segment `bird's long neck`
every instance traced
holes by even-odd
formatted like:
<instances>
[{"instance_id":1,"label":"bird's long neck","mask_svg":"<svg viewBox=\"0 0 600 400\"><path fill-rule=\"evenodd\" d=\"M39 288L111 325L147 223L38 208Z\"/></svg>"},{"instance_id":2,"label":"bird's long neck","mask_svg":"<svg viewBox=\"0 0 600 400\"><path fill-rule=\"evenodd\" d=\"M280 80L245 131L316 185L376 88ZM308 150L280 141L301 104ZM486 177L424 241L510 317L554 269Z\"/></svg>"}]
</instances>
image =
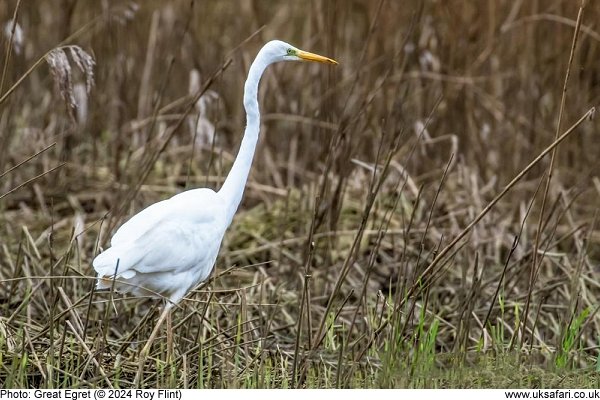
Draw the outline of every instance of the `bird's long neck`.
<instances>
[{"instance_id":1,"label":"bird's long neck","mask_svg":"<svg viewBox=\"0 0 600 400\"><path fill-rule=\"evenodd\" d=\"M244 90L244 97L243 101L246 112L246 126L244 134L238 154L228 175L219 193L228 206L228 222L230 223L241 201L255 151L260 131L260 116L258 100L258 87L261 76L268 65L259 54L251 66L249 71Z\"/></svg>"}]
</instances>

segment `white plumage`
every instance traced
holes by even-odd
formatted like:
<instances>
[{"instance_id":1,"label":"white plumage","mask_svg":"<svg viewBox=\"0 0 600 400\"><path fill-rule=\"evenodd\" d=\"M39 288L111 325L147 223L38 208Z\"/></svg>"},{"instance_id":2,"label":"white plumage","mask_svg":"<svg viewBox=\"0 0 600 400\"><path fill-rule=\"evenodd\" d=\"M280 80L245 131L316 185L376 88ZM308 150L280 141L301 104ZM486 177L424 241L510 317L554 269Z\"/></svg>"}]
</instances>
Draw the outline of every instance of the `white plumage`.
<instances>
[{"instance_id":1,"label":"white plumage","mask_svg":"<svg viewBox=\"0 0 600 400\"><path fill-rule=\"evenodd\" d=\"M112 238L110 247L94 259L93 266L98 275L98 288L104 289L113 287L113 277L117 276L114 284L117 290L138 295L149 295L169 299L165 312L174 304L180 301L189 290L208 278L213 268L225 232L230 224L241 200L255 150L260 128L260 118L257 95L259 81L266 67L272 63L279 61L306 60L337 64L334 60L299 50L289 44L279 41L271 41L262 48L250 68L244 91L244 104L247 114L247 124L240 149L231 170L219 192L204 188L186 191L166 200L151 205L134 216L120 227Z\"/></svg>"},{"instance_id":2,"label":"white plumage","mask_svg":"<svg viewBox=\"0 0 600 400\"><path fill-rule=\"evenodd\" d=\"M118 229L111 241L111 247L96 257L92 263L99 277L104 277L98 281L98 289L112 288L112 279L105 279L113 276L118 263L116 290L126 292L136 295L164 296L175 304L190 290L209 276L215 261L227 225L225 204L218 194L209 189L196 189L181 193L169 199L153 204L133 217Z\"/></svg>"}]
</instances>

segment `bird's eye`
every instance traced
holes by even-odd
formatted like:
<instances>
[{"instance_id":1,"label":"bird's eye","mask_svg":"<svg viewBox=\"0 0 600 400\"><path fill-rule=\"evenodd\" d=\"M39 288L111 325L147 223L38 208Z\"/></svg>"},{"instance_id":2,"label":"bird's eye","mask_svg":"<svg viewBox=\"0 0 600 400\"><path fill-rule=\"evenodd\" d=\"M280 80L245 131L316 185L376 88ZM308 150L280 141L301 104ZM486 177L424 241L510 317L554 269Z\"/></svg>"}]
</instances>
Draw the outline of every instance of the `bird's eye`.
<instances>
[{"instance_id":1,"label":"bird's eye","mask_svg":"<svg viewBox=\"0 0 600 400\"><path fill-rule=\"evenodd\" d=\"M291 56L295 55L295 53L294 49L290 48L288 48L287 51L287 55Z\"/></svg>"}]
</instances>

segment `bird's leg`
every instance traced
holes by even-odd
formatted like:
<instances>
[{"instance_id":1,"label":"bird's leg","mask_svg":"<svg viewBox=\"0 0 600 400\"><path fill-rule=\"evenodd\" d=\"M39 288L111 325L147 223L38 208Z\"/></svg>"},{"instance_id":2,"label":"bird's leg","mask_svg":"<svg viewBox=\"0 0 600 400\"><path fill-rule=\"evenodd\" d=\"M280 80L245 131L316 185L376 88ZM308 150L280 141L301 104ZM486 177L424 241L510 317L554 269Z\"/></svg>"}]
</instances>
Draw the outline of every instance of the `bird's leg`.
<instances>
[{"instance_id":1,"label":"bird's leg","mask_svg":"<svg viewBox=\"0 0 600 400\"><path fill-rule=\"evenodd\" d=\"M159 318L156 325L144 347L143 348L140 353L138 368L134 382L134 386L139 386L142 377L145 364L145 361L149 354L151 346L157 335L162 324L167 316L169 316L173 303L167 303L164 308L162 313Z\"/></svg>"},{"instance_id":2,"label":"bird's leg","mask_svg":"<svg viewBox=\"0 0 600 400\"><path fill-rule=\"evenodd\" d=\"M164 308L163 311L158 320L155 327L140 354L148 355L152 344L156 337L160 329L160 328L166 317L170 316L170 312L172 307L172 303L167 303Z\"/></svg>"}]
</instances>

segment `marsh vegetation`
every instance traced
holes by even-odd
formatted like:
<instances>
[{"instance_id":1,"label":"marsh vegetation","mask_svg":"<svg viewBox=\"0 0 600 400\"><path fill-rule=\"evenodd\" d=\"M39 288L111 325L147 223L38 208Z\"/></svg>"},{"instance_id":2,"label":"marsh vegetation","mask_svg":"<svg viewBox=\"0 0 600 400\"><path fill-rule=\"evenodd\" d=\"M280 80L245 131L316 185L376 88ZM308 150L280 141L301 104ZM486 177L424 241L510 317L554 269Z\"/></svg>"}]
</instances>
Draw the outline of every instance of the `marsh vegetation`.
<instances>
[{"instance_id":1,"label":"marsh vegetation","mask_svg":"<svg viewBox=\"0 0 600 400\"><path fill-rule=\"evenodd\" d=\"M203 388L208 387L594 387L598 385L599 230L598 226L600 142L592 110L600 98L600 6L592 1L582 10L576 1L328 1L156 1L8 0L0 3L2 30L0 100L0 386L5 387L130 387L140 361L139 352L153 328L161 302L95 290L91 261L119 224L146 206L191 187L219 188L235 157L244 127L242 92L248 66L263 43L275 37L339 60L335 70L307 64L274 66L261 81L260 101L263 115L261 138L241 208L227 234L210 282L190 293L174 312L172 351L159 339L144 366L143 387Z\"/></svg>"}]
</instances>

